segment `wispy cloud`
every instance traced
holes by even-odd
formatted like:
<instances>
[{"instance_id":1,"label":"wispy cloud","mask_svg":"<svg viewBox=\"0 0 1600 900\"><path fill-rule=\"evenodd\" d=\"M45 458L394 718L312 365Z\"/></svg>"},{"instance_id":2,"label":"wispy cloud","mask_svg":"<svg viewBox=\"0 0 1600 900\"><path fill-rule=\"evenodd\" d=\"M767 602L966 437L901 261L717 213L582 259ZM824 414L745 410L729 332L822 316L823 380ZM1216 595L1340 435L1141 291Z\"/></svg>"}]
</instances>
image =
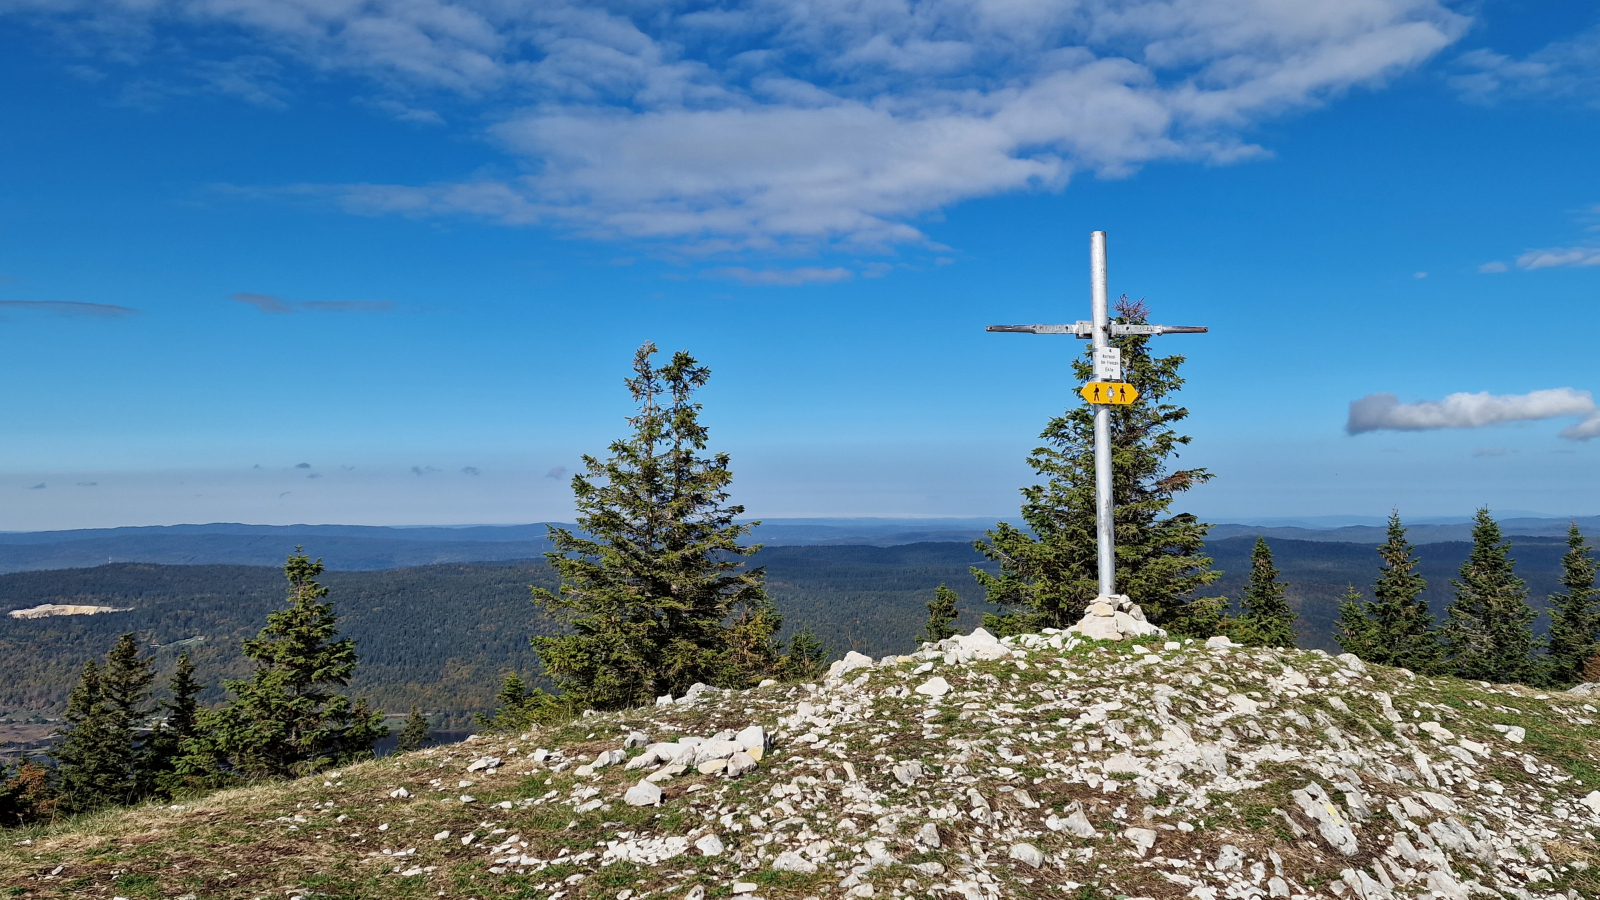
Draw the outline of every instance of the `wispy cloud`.
<instances>
[{"instance_id":1,"label":"wispy cloud","mask_svg":"<svg viewBox=\"0 0 1600 900\"><path fill-rule=\"evenodd\" d=\"M1579 267L1600 266L1600 246L1586 246L1582 247L1553 248L1534 250L1525 253L1517 259L1517 267L1528 270L1558 267Z\"/></svg>"},{"instance_id":2,"label":"wispy cloud","mask_svg":"<svg viewBox=\"0 0 1600 900\"><path fill-rule=\"evenodd\" d=\"M1503 273L1508 271L1508 267L1503 261L1492 261L1478 266L1478 272L1483 273Z\"/></svg>"},{"instance_id":3,"label":"wispy cloud","mask_svg":"<svg viewBox=\"0 0 1600 900\"><path fill-rule=\"evenodd\" d=\"M70 317L113 318L137 315L142 311L133 308L109 304L62 301L0 300L0 308Z\"/></svg>"},{"instance_id":4,"label":"wispy cloud","mask_svg":"<svg viewBox=\"0 0 1600 900\"><path fill-rule=\"evenodd\" d=\"M810 267L787 269L770 269L754 270L743 267L724 267L710 270L703 274L708 278L733 280L749 286L795 286L817 283L832 283L851 280L855 274L851 269Z\"/></svg>"},{"instance_id":5,"label":"wispy cloud","mask_svg":"<svg viewBox=\"0 0 1600 900\"><path fill-rule=\"evenodd\" d=\"M392 311L396 305L391 301L316 301L288 302L277 296L244 292L231 295L233 301L253 306L265 314L284 315L300 312L341 313L378 313Z\"/></svg>"},{"instance_id":6,"label":"wispy cloud","mask_svg":"<svg viewBox=\"0 0 1600 900\"><path fill-rule=\"evenodd\" d=\"M47 485L44 483L40 483L34 485L29 488L31 490L39 490L46 489Z\"/></svg>"},{"instance_id":7,"label":"wispy cloud","mask_svg":"<svg viewBox=\"0 0 1600 900\"><path fill-rule=\"evenodd\" d=\"M418 183L326 185L316 189L356 212L416 216L475 216L512 224L547 223L595 237L662 243L706 253L828 246L860 251L927 242L916 221L956 202L1008 192L1061 189L1081 173L1122 178L1155 161L1176 160L1223 164L1269 155L1250 141L1262 122L1412 70L1465 34L1471 21L1437 0L1245 4L1230 0L1049 3L964 0L916 4L761 0L645 4L560 0L531 3L444 2L306 4L301 0L253 0L227 3L27 4L28 18L76 40L86 63L149 80L136 61L163 54L183 60L195 88L265 104L283 101L298 72L355 74L376 86L375 108L410 122L446 117L409 101L423 95L475 108L451 119L494 122L486 135L529 175L480 179L442 172Z\"/></svg>"},{"instance_id":8,"label":"wispy cloud","mask_svg":"<svg viewBox=\"0 0 1600 900\"><path fill-rule=\"evenodd\" d=\"M477 476L481 475L481 471L478 467L470 466L466 466L460 470L462 474L473 476Z\"/></svg>"},{"instance_id":9,"label":"wispy cloud","mask_svg":"<svg viewBox=\"0 0 1600 900\"><path fill-rule=\"evenodd\" d=\"M1570 388L1537 390L1521 395L1493 395L1487 392L1450 394L1442 400L1402 403L1393 393L1374 393L1350 403L1346 431L1352 435L1381 430L1409 431L1462 428L1477 428L1506 423L1583 415L1584 421L1561 432L1561 436L1573 440L1585 440L1600 435L1600 419L1591 392Z\"/></svg>"},{"instance_id":10,"label":"wispy cloud","mask_svg":"<svg viewBox=\"0 0 1600 900\"><path fill-rule=\"evenodd\" d=\"M1568 38L1553 42L1519 59L1484 48L1465 52L1454 61L1458 72L1450 81L1467 99L1486 103L1530 97L1569 98L1590 106L1600 105L1600 25Z\"/></svg>"},{"instance_id":11,"label":"wispy cloud","mask_svg":"<svg viewBox=\"0 0 1600 900\"><path fill-rule=\"evenodd\" d=\"M569 470L563 466L557 466L548 470L544 477L557 480L561 479Z\"/></svg>"}]
</instances>

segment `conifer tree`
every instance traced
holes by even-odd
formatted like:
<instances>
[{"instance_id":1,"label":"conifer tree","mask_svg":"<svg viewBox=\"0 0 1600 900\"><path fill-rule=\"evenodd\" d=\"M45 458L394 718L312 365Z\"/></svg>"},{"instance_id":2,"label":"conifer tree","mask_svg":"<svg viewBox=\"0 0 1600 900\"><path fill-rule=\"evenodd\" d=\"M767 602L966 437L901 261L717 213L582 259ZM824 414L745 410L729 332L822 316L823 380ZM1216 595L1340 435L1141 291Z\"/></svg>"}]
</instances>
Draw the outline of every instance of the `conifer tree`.
<instances>
[{"instance_id":1,"label":"conifer tree","mask_svg":"<svg viewBox=\"0 0 1600 900\"><path fill-rule=\"evenodd\" d=\"M1215 631L1224 602L1221 598L1196 598L1195 593L1219 577L1202 551L1208 526L1187 513L1168 514L1177 495L1212 478L1205 469L1172 469L1169 462L1190 439L1174 430L1189 412L1171 401L1184 382L1179 372L1184 356L1155 357L1149 350L1149 336L1131 335L1111 338L1121 351L1126 380L1140 392L1135 404L1110 407L1116 552L1116 590L1140 605L1148 619L1175 633L1204 637ZM1098 593L1093 426L1094 406L1076 404L1049 421L1040 438L1046 443L1032 452L1027 461L1041 482L1022 489L1024 529L1000 522L974 547L1001 566L999 576L974 568L973 574L1002 613L984 616L985 627L1007 634L1075 624ZM1117 322L1143 324L1149 320L1146 306L1123 299L1117 305ZM1071 365L1082 383L1093 377L1092 348Z\"/></svg>"},{"instance_id":2,"label":"conifer tree","mask_svg":"<svg viewBox=\"0 0 1600 900\"><path fill-rule=\"evenodd\" d=\"M197 737L199 710L197 697L204 686L195 678L195 666L186 651L178 657L174 673L168 684L169 698L159 704L165 716L152 733L143 765L142 792L149 793L158 790L169 795L178 787L180 780L176 776L179 759L183 756L185 743Z\"/></svg>"},{"instance_id":3,"label":"conifer tree","mask_svg":"<svg viewBox=\"0 0 1600 900\"><path fill-rule=\"evenodd\" d=\"M571 708L615 709L649 703L662 694L679 695L696 681L740 688L776 667L779 655L771 639L781 621L766 595L762 568L747 569L742 561L760 548L739 543L754 525L735 523L744 507L727 504L731 472L727 453L705 455L708 436L692 394L706 383L710 371L682 350L663 366L653 366L654 343L645 343L634 356L634 376L625 382L639 411L628 420L633 434L611 444L608 460L585 455L583 472L573 477L578 529L549 528L555 550L545 555L563 581L557 593L533 587L534 600L568 628L568 633L532 638L544 669Z\"/></svg>"},{"instance_id":4,"label":"conifer tree","mask_svg":"<svg viewBox=\"0 0 1600 900\"><path fill-rule=\"evenodd\" d=\"M792 635L780 663L779 675L782 680L793 682L815 681L824 674L830 653L812 627L807 624Z\"/></svg>"},{"instance_id":5,"label":"conifer tree","mask_svg":"<svg viewBox=\"0 0 1600 900\"><path fill-rule=\"evenodd\" d=\"M1248 646L1293 648L1295 644L1294 624L1296 617L1286 598L1285 587L1277 582L1278 571L1274 564L1270 548L1263 537L1258 537L1252 551L1250 576L1241 604L1241 614L1230 630L1239 637L1240 642Z\"/></svg>"},{"instance_id":6,"label":"conifer tree","mask_svg":"<svg viewBox=\"0 0 1600 900\"><path fill-rule=\"evenodd\" d=\"M1427 583L1415 570L1418 561L1397 510L1389 516L1386 542L1378 548L1382 566L1374 587L1374 600L1360 607L1365 624L1357 627L1353 618L1355 610L1341 606L1340 630L1342 635L1356 635L1365 652L1340 638L1342 648L1368 662L1404 668L1427 675L1438 671L1442 652L1433 625L1433 618L1422 595Z\"/></svg>"},{"instance_id":7,"label":"conifer tree","mask_svg":"<svg viewBox=\"0 0 1600 900\"><path fill-rule=\"evenodd\" d=\"M429 734L430 730L428 720L420 712L419 708L413 705L408 716L398 734L396 752L409 752L422 748L429 740Z\"/></svg>"},{"instance_id":8,"label":"conifer tree","mask_svg":"<svg viewBox=\"0 0 1600 900\"><path fill-rule=\"evenodd\" d=\"M1349 584L1339 603L1339 615L1335 624L1334 637L1344 652L1351 653L1364 660L1371 658L1374 654L1373 626L1368 616L1367 605L1358 589Z\"/></svg>"},{"instance_id":9,"label":"conifer tree","mask_svg":"<svg viewBox=\"0 0 1600 900\"><path fill-rule=\"evenodd\" d=\"M1528 604L1526 584L1514 575L1514 562L1509 555L1510 545L1486 507L1481 509L1474 518L1472 550L1461 568L1459 581L1452 581L1454 593L1441 634L1447 657L1448 672L1461 678L1502 683L1527 682L1536 676L1533 657L1537 644L1531 630L1536 613Z\"/></svg>"},{"instance_id":10,"label":"conifer tree","mask_svg":"<svg viewBox=\"0 0 1600 900\"><path fill-rule=\"evenodd\" d=\"M203 777L238 775L249 777L277 777L303 774L371 753L376 740L387 733L381 713L370 712L364 700L354 700L335 692L348 684L357 663L354 639L337 639L337 619L327 598L328 590L315 581L324 568L320 559L313 562L298 548L285 564L289 606L269 614L267 624L256 638L243 641L242 651L258 665L250 680L224 682L234 699L204 717L203 738L189 743L193 750L185 760L185 771Z\"/></svg>"},{"instance_id":11,"label":"conifer tree","mask_svg":"<svg viewBox=\"0 0 1600 900\"><path fill-rule=\"evenodd\" d=\"M957 633L953 625L959 615L957 607L958 595L942 582L935 590L934 599L927 604L928 616L922 634L917 637L918 642L936 643L953 636Z\"/></svg>"},{"instance_id":12,"label":"conifer tree","mask_svg":"<svg viewBox=\"0 0 1600 900\"><path fill-rule=\"evenodd\" d=\"M1549 682L1554 685L1567 685L1583 680L1585 664L1600 651L1600 592L1595 589L1596 564L1590 547L1574 522L1569 527L1567 552L1562 559L1562 591L1551 596L1551 623L1547 658Z\"/></svg>"},{"instance_id":13,"label":"conifer tree","mask_svg":"<svg viewBox=\"0 0 1600 900\"><path fill-rule=\"evenodd\" d=\"M138 799L145 784L145 756L136 733L152 711L147 703L154 674L150 661L140 657L134 634L123 634L108 654L104 667L89 661L69 699L65 717L70 727L51 754L57 763L63 812L74 813L133 802Z\"/></svg>"}]
</instances>

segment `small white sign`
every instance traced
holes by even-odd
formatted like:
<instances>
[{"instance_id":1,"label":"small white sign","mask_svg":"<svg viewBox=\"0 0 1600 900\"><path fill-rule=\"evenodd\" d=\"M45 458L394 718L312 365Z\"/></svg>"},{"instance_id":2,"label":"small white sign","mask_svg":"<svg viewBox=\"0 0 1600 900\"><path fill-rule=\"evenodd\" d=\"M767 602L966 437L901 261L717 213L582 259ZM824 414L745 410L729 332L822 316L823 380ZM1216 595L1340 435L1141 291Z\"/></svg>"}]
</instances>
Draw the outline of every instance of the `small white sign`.
<instances>
[{"instance_id":1,"label":"small white sign","mask_svg":"<svg viewBox=\"0 0 1600 900\"><path fill-rule=\"evenodd\" d=\"M1094 352L1094 363L1095 377L1100 380L1119 381L1122 377L1120 348L1108 347Z\"/></svg>"}]
</instances>

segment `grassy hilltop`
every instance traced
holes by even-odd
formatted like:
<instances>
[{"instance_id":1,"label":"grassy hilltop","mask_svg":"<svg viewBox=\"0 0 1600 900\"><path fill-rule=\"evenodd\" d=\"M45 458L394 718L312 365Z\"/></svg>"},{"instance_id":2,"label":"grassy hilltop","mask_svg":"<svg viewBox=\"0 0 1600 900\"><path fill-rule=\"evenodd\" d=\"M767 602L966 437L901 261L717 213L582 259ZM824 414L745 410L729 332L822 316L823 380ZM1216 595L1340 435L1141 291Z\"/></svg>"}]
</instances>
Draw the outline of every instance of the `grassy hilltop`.
<instances>
[{"instance_id":1,"label":"grassy hilltop","mask_svg":"<svg viewBox=\"0 0 1600 900\"><path fill-rule=\"evenodd\" d=\"M623 713L587 716L563 727L499 736L349 766L336 773L220 793L174 806L108 812L49 828L7 832L0 842L0 893L29 898L449 897L636 900L747 896L775 900L853 896L954 898L1049 897L1250 898L1600 897L1600 716L1591 697L1419 677L1317 652L1210 648L1198 643L1102 644L1043 634L1000 645L960 637L940 648L857 668L817 686L777 685ZM772 742L752 772L732 779L666 763L624 768L661 744L737 731L763 725ZM653 772L661 790L660 805L629 806L624 794ZM634 731L648 737L649 749L623 747Z\"/></svg>"}]
</instances>

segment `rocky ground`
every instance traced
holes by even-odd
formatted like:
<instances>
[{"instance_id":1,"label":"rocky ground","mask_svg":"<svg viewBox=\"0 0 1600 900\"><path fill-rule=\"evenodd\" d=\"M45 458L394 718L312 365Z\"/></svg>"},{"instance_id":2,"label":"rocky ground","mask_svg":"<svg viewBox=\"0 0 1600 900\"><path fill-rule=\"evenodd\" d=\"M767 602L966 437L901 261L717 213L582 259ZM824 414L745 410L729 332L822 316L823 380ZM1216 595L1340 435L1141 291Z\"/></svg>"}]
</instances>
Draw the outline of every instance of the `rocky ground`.
<instances>
[{"instance_id":1,"label":"rocky ground","mask_svg":"<svg viewBox=\"0 0 1600 900\"><path fill-rule=\"evenodd\" d=\"M649 709L587 717L560 728L476 739L283 784L225 792L180 805L101 814L45 830L0 832L0 890L17 897L426 897L651 900L860 897L990 900L1007 897L1387 900L1428 897L1600 898L1600 698L1414 676L1316 652L1255 650L1166 640L1099 642L1057 632L998 642L980 632L877 663L852 653L821 685L769 685L747 692L698 691Z\"/></svg>"}]
</instances>

